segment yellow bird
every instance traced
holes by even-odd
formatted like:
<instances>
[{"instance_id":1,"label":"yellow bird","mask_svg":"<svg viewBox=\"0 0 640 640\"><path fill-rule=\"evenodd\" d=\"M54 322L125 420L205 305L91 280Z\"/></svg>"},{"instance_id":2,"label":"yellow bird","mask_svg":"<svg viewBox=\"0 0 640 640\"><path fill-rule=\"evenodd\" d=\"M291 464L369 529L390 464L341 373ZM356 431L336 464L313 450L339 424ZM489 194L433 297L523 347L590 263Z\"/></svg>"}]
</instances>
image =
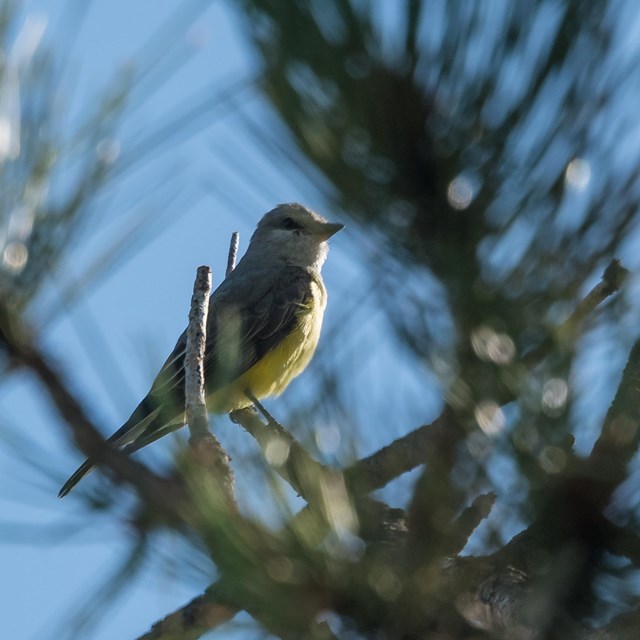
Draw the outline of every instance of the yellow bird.
<instances>
[{"instance_id":1,"label":"yellow bird","mask_svg":"<svg viewBox=\"0 0 640 640\"><path fill-rule=\"evenodd\" d=\"M311 360L318 343L327 297L321 274L328 251L328 239L343 228L343 224L331 223L304 206L294 203L279 205L264 215L258 224L245 254L234 269L210 297L204 366L208 410L213 413L226 413L252 405L247 392L259 399L280 394L294 378L302 372ZM184 364L186 336L184 332L156 378L149 392L122 427L107 440L112 446L132 453L184 425ZM88 458L60 489L59 497L65 496L96 464Z\"/></svg>"}]
</instances>

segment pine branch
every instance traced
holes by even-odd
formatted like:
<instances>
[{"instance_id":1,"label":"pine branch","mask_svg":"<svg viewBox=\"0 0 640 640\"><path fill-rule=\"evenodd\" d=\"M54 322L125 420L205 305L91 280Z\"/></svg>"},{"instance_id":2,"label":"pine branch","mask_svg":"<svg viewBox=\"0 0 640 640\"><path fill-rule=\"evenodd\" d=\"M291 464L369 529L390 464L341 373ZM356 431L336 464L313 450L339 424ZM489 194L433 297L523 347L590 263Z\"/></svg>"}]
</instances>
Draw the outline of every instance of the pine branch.
<instances>
[{"instance_id":1,"label":"pine branch","mask_svg":"<svg viewBox=\"0 0 640 640\"><path fill-rule=\"evenodd\" d=\"M214 596L217 584L215 582L205 593L197 597L184 606L173 612L154 624L150 631L139 637L138 640L196 640L206 633L216 628L233 618L240 609L236 607L217 602Z\"/></svg>"},{"instance_id":2,"label":"pine branch","mask_svg":"<svg viewBox=\"0 0 640 640\"><path fill-rule=\"evenodd\" d=\"M603 273L601 281L580 301L570 316L553 333L548 335L538 346L523 356L522 361L528 365L534 365L541 361L549 352L557 341L560 340L571 343L575 342L581 331L587 318L595 311L597 307L609 297L621 289L629 273L627 269L623 267L618 259L613 259Z\"/></svg>"},{"instance_id":3,"label":"pine branch","mask_svg":"<svg viewBox=\"0 0 640 640\"><path fill-rule=\"evenodd\" d=\"M429 424L420 427L374 453L354 463L344 471L346 482L354 494L364 494L381 488L394 479L424 463L426 459L428 451L441 448L445 442L460 435L459 422L453 419L452 411L445 410L436 420Z\"/></svg>"}]
</instances>

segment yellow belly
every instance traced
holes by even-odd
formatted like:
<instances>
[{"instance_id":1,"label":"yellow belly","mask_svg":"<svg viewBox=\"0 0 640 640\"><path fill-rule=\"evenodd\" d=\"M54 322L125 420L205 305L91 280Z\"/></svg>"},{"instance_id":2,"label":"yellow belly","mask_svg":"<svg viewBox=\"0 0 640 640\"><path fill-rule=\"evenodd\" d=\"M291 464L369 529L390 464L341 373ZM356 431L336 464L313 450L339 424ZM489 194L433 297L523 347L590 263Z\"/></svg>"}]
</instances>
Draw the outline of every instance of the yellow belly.
<instances>
[{"instance_id":1,"label":"yellow belly","mask_svg":"<svg viewBox=\"0 0 640 640\"><path fill-rule=\"evenodd\" d=\"M233 382L209 395L207 399L208 410L214 413L226 413L252 405L246 394L247 389L258 399L279 395L295 377L305 369L314 354L320 334L326 300L326 296L323 285L314 281L312 285L312 301L308 307L301 308L297 315L297 322L292 332L253 366Z\"/></svg>"}]
</instances>

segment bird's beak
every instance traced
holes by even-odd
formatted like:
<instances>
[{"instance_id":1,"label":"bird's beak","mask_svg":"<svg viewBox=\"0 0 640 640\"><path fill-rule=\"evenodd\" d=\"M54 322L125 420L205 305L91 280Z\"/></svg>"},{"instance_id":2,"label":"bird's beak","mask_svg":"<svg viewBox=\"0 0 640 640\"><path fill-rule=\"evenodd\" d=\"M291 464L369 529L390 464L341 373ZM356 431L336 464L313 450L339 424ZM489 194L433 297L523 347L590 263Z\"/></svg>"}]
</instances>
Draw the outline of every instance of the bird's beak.
<instances>
[{"instance_id":1,"label":"bird's beak","mask_svg":"<svg viewBox=\"0 0 640 640\"><path fill-rule=\"evenodd\" d=\"M343 229L344 225L339 223L321 222L316 222L313 226L311 230L312 234L319 237L323 241L327 240L336 233Z\"/></svg>"}]
</instances>

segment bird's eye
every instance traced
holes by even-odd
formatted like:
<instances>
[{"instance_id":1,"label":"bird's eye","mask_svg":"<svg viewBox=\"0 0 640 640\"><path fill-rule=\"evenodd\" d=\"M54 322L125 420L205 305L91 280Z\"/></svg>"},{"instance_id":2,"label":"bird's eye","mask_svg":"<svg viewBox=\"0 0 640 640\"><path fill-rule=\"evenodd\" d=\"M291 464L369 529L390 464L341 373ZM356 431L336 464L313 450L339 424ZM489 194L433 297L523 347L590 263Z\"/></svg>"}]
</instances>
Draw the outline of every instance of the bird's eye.
<instances>
[{"instance_id":1,"label":"bird's eye","mask_svg":"<svg viewBox=\"0 0 640 640\"><path fill-rule=\"evenodd\" d=\"M284 229L290 230L294 229L299 228L299 226L291 217L287 217L282 221L282 225Z\"/></svg>"}]
</instances>

